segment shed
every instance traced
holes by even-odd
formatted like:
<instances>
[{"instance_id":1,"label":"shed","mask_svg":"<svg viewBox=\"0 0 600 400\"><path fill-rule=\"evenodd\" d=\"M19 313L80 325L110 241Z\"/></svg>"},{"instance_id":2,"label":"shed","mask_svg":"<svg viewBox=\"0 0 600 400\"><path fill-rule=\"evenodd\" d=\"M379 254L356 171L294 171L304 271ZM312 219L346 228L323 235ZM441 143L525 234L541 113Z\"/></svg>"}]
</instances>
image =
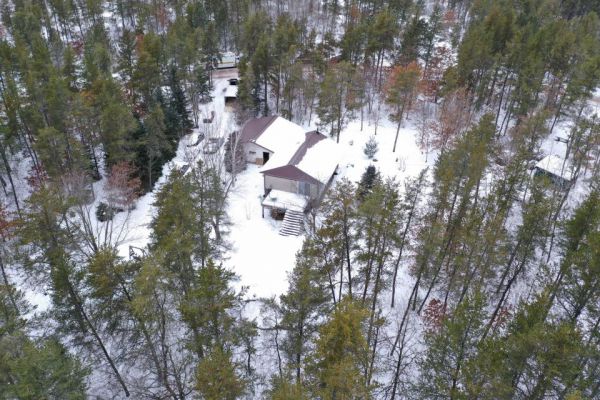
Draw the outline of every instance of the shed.
<instances>
[{"instance_id":1,"label":"shed","mask_svg":"<svg viewBox=\"0 0 600 400\"><path fill-rule=\"evenodd\" d=\"M569 162L557 155L548 155L541 159L534 167L534 176L544 176L548 178L557 186L563 189L567 188L571 185L573 178L572 168Z\"/></svg>"}]
</instances>

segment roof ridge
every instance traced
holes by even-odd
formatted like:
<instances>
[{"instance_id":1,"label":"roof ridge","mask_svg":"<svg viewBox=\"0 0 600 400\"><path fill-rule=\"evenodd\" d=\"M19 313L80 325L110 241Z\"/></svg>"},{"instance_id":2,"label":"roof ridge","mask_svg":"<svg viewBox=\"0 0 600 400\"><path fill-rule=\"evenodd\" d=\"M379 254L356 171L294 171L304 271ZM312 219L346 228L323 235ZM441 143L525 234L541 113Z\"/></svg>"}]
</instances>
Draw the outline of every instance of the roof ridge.
<instances>
[{"instance_id":1,"label":"roof ridge","mask_svg":"<svg viewBox=\"0 0 600 400\"><path fill-rule=\"evenodd\" d=\"M305 141L301 144L293 155L287 165L292 165L296 166L304 157L309 149L322 140L327 137L316 130L314 131L305 132ZM308 135L312 135L313 139Z\"/></svg>"},{"instance_id":2,"label":"roof ridge","mask_svg":"<svg viewBox=\"0 0 600 400\"><path fill-rule=\"evenodd\" d=\"M270 119L262 130L254 140L258 139L273 123L279 116L275 115L268 116Z\"/></svg>"}]
</instances>

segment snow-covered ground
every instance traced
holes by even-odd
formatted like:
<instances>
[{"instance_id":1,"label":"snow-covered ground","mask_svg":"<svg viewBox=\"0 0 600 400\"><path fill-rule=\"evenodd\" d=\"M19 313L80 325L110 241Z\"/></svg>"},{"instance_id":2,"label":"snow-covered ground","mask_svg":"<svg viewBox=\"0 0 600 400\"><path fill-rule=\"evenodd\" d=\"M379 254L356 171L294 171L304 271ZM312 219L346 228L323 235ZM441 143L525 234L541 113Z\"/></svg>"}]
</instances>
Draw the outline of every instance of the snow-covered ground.
<instances>
[{"instance_id":1,"label":"snow-covered ground","mask_svg":"<svg viewBox=\"0 0 600 400\"><path fill-rule=\"evenodd\" d=\"M263 183L263 178L256 165L249 165L247 169L238 176L236 185L229 198L228 215L232 223L227 240L232 246L226 264L240 276L240 284L249 288L249 295L259 297L269 297L283 293L287 287L287 273L293 267L296 253L302 245L302 237L278 235L280 222L272 219L267 211L262 218L261 196L264 192Z\"/></svg>"},{"instance_id":2,"label":"snow-covered ground","mask_svg":"<svg viewBox=\"0 0 600 400\"><path fill-rule=\"evenodd\" d=\"M295 254L301 248L303 237L283 236L278 234L280 222L271 219L267 212L262 218L261 197L263 193L263 179L256 165L248 165L248 169L238 176L235 188L229 199L228 214L232 223L228 240L233 245L226 264L241 276L241 284L249 287L249 294L259 297L268 297L281 294L287 289L287 274L294 266ZM368 160L363 152L364 144L375 129L366 125L361 133L359 122L353 122L342 133L338 150L342 159L337 180L345 177L353 181L358 181L368 165L373 164L387 177L395 177L399 180L417 175L426 165L424 156L415 144L414 129L401 129L396 153L391 152L396 128L392 126L379 127L377 136L379 151L375 157L376 161Z\"/></svg>"},{"instance_id":3,"label":"snow-covered ground","mask_svg":"<svg viewBox=\"0 0 600 400\"><path fill-rule=\"evenodd\" d=\"M229 195L227 212L231 223L226 239L231 247L225 254L224 264L240 275L239 285L248 287L248 296L253 297L268 297L280 295L287 289L287 274L293 268L296 254L302 245L303 237L285 236L279 235L280 222L272 219L268 213L262 216L261 199L263 192L263 178L257 165L248 165L247 169L237 176L235 185ZM400 132L396 152L391 152L396 129L395 125L386 121L380 123L375 137L378 143L379 151L372 161L363 154L364 145L376 129L365 122L362 132L359 120L351 123L342 133L338 147L340 161L338 180L344 177L357 182L365 170L371 164L377 167L384 177L394 177L401 181L407 177L414 177L426 166L425 157L416 144L415 137L416 131L409 120ZM172 168L194 163L202 153L193 147L199 132L205 130L206 126L202 126L181 140L175 158L164 166L162 176L157 183L154 191L143 196L137 201L135 209L128 213L117 214L113 223L128 234L120 242L119 252L122 257L128 257L130 247L143 248L148 244L150 232L149 225L155 212L153 205L156 192L166 180ZM204 107L203 114L208 115L213 109L216 113L216 120L211 128L218 130L217 134L223 136L231 129L231 114L225 107L223 95L228 84L227 79L215 79L214 100ZM96 200L94 206L103 199L103 181L95 183ZM316 129L316 126L305 126L306 131Z\"/></svg>"}]
</instances>

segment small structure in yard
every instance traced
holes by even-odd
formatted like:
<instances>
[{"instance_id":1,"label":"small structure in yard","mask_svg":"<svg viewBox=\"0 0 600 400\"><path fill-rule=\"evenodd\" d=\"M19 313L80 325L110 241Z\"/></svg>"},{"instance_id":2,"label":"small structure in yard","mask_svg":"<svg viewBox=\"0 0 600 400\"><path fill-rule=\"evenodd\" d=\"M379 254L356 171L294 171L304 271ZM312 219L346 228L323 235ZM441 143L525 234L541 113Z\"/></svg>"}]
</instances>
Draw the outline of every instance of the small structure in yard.
<instances>
[{"instance_id":1,"label":"small structure in yard","mask_svg":"<svg viewBox=\"0 0 600 400\"><path fill-rule=\"evenodd\" d=\"M229 81L229 85L225 87L224 92L224 96L225 106L228 107L232 106L236 101L237 100L238 88L237 79L230 79ZM234 82L235 80L235 83L231 83Z\"/></svg>"},{"instance_id":2,"label":"small structure in yard","mask_svg":"<svg viewBox=\"0 0 600 400\"><path fill-rule=\"evenodd\" d=\"M218 69L222 69L235 68L237 65L239 61L239 56L232 52L224 52L221 56L220 60L216 63L215 68Z\"/></svg>"},{"instance_id":3,"label":"small structure in yard","mask_svg":"<svg viewBox=\"0 0 600 400\"><path fill-rule=\"evenodd\" d=\"M263 165L260 171L264 178L264 198L262 204L263 210L268 209L275 218L283 218L282 234L285 226L287 232L296 232L298 214L302 215L312 207L318 205L330 185L337 170L339 151L338 145L331 139L317 131L306 132L302 127L278 116L270 116L248 120L243 126L240 135L240 143L243 147L246 162Z\"/></svg>"},{"instance_id":4,"label":"small structure in yard","mask_svg":"<svg viewBox=\"0 0 600 400\"><path fill-rule=\"evenodd\" d=\"M202 150L204 154L215 154L223 144L225 140L223 137L209 137L203 146L203 150Z\"/></svg>"},{"instance_id":5,"label":"small structure in yard","mask_svg":"<svg viewBox=\"0 0 600 400\"><path fill-rule=\"evenodd\" d=\"M558 187L562 189L566 189L571 185L573 177L570 164L562 158L556 155L549 155L542 158L534 167L534 176L543 176L548 178Z\"/></svg>"}]
</instances>

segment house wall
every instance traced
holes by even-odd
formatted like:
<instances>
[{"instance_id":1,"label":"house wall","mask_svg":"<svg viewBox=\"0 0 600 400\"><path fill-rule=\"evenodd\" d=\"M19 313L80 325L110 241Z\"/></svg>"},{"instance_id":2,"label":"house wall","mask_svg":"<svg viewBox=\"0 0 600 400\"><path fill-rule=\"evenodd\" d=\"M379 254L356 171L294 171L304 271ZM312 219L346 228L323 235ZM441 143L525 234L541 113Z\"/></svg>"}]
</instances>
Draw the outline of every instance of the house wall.
<instances>
[{"instance_id":1,"label":"house wall","mask_svg":"<svg viewBox=\"0 0 600 400\"><path fill-rule=\"evenodd\" d=\"M268 189L280 190L293 193L298 193L298 183L295 181L282 178L265 175L264 180L265 190Z\"/></svg>"},{"instance_id":2,"label":"house wall","mask_svg":"<svg viewBox=\"0 0 600 400\"><path fill-rule=\"evenodd\" d=\"M319 206L323 199L327 191L330 188L334 178L337 171L337 166L334 172L331 176L328 181L325 185L320 185L321 187L320 193L318 195L317 201L315 205L317 207Z\"/></svg>"},{"instance_id":3,"label":"house wall","mask_svg":"<svg viewBox=\"0 0 600 400\"><path fill-rule=\"evenodd\" d=\"M270 158L273 154L273 153L254 143L244 143L244 150L245 158L248 163L253 163L261 165L263 164L263 152L267 152L270 154Z\"/></svg>"},{"instance_id":4,"label":"house wall","mask_svg":"<svg viewBox=\"0 0 600 400\"><path fill-rule=\"evenodd\" d=\"M264 177L264 186L265 190L270 189L279 190L294 193L299 193L299 183L298 181L266 175ZM313 199L317 198L319 195L319 190L321 185L310 184L310 198Z\"/></svg>"}]
</instances>

